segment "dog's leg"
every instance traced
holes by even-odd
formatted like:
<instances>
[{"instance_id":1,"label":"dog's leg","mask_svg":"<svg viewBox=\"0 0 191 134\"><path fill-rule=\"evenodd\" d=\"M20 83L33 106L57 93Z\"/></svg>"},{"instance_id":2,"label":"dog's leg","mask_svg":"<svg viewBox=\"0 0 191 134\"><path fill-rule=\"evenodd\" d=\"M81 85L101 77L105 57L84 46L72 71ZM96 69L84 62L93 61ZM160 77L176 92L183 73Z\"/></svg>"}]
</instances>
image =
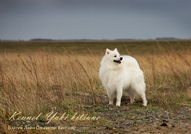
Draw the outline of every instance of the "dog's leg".
<instances>
[{"instance_id":1,"label":"dog's leg","mask_svg":"<svg viewBox=\"0 0 191 134\"><path fill-rule=\"evenodd\" d=\"M114 98L113 97L109 97L109 105L113 105L113 100Z\"/></svg>"},{"instance_id":2,"label":"dog's leg","mask_svg":"<svg viewBox=\"0 0 191 134\"><path fill-rule=\"evenodd\" d=\"M143 101L143 106L147 106L147 102L146 97L144 92L141 96L141 97Z\"/></svg>"},{"instance_id":3,"label":"dog's leg","mask_svg":"<svg viewBox=\"0 0 191 134\"><path fill-rule=\"evenodd\" d=\"M117 96L116 100L117 98L116 102L116 106L120 106L121 104L121 99L123 92L122 88L118 88L117 91Z\"/></svg>"},{"instance_id":4,"label":"dog's leg","mask_svg":"<svg viewBox=\"0 0 191 134\"><path fill-rule=\"evenodd\" d=\"M134 95L131 95L130 98L130 102L131 104L135 102L135 100L133 99L135 99Z\"/></svg>"},{"instance_id":5,"label":"dog's leg","mask_svg":"<svg viewBox=\"0 0 191 134\"><path fill-rule=\"evenodd\" d=\"M106 90L108 91L107 94L108 92L109 101L109 105L113 105L113 101L115 97L116 94L114 94L116 93L111 90ZM110 92L109 93L109 91L110 91ZM112 92L111 93L111 91L112 91Z\"/></svg>"},{"instance_id":6,"label":"dog's leg","mask_svg":"<svg viewBox=\"0 0 191 134\"><path fill-rule=\"evenodd\" d=\"M110 95L109 98L109 105L113 105L113 101L115 97L115 94L114 93Z\"/></svg>"}]
</instances>

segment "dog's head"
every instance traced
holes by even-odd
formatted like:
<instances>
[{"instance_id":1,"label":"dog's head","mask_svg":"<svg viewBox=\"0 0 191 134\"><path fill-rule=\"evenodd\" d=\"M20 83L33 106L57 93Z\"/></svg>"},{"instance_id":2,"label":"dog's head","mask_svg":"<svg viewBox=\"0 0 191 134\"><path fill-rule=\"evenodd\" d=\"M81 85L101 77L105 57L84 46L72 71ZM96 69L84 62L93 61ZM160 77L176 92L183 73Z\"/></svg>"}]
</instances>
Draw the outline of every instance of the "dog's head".
<instances>
[{"instance_id":1,"label":"dog's head","mask_svg":"<svg viewBox=\"0 0 191 134\"><path fill-rule=\"evenodd\" d=\"M108 49L107 47L106 51L105 56L107 59L108 60L111 62L113 62L119 64L120 64L123 58L124 57L120 57L120 55L116 47L113 51Z\"/></svg>"}]
</instances>

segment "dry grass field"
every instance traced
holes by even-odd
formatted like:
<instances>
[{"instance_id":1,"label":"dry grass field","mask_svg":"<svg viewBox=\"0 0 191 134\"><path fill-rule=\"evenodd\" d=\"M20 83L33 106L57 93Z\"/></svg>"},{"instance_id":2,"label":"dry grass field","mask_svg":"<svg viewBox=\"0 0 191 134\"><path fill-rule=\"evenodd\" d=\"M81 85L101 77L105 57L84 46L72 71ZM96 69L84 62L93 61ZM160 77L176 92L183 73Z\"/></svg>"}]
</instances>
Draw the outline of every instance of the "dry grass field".
<instances>
[{"instance_id":1,"label":"dry grass field","mask_svg":"<svg viewBox=\"0 0 191 134\"><path fill-rule=\"evenodd\" d=\"M102 98L107 98L106 92L99 79L98 74L101 60L104 54L106 46L112 49L116 47L123 54L129 54L137 59L143 72L144 72L146 85L147 85L146 92L149 108L158 107L161 109L170 109L174 110L178 108L182 105L191 106L191 59L190 42L173 43L177 45L172 45L168 42L165 44L157 42L153 42L154 46L150 43L147 47L143 47L145 43L139 43L138 47L132 47L132 43L125 43L113 44L110 46L107 44L100 49L95 45L86 46L86 53L76 51L77 46L62 46L62 52L51 51L44 47L47 50L39 49L37 51L28 49L32 46L24 47L22 52L20 49L10 50L10 48L1 49L0 60L0 110L1 126L4 126L2 132L9 132L6 128L6 122L15 111L22 111L22 115L28 116L31 115L36 115L39 113L46 113L53 109L62 113L66 112L72 115L76 112L81 113L85 112L90 115L97 115L97 113L90 111L84 111L85 108L94 105L108 105L108 101ZM96 123L103 125L106 121L102 120L102 122ZM137 98L139 104L142 99ZM1 43L0 45L6 46L5 44ZM24 45L26 44L21 42L20 44ZM79 51L82 46L79 45ZM75 50L73 54L72 50Z\"/></svg>"}]
</instances>

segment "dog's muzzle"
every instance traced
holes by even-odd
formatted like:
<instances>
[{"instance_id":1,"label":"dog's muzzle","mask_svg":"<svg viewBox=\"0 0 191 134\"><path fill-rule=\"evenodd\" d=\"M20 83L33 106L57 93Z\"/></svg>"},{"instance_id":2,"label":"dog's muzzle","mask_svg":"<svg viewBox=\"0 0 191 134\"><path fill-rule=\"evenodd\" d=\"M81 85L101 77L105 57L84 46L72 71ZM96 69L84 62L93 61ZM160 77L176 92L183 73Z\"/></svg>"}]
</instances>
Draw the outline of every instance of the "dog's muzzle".
<instances>
[{"instance_id":1,"label":"dog's muzzle","mask_svg":"<svg viewBox=\"0 0 191 134\"><path fill-rule=\"evenodd\" d=\"M120 64L123 58L124 57L120 57L120 60L115 60L113 61Z\"/></svg>"}]
</instances>

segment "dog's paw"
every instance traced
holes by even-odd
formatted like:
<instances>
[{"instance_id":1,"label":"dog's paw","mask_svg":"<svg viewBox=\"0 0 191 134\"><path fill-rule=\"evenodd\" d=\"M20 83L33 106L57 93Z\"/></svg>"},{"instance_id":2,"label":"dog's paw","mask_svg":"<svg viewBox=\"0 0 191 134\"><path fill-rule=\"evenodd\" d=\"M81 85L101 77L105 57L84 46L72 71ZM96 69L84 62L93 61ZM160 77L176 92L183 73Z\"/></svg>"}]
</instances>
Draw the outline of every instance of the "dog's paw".
<instances>
[{"instance_id":1,"label":"dog's paw","mask_svg":"<svg viewBox=\"0 0 191 134\"><path fill-rule=\"evenodd\" d=\"M135 103L135 100L130 100L130 102L131 104Z\"/></svg>"},{"instance_id":2,"label":"dog's paw","mask_svg":"<svg viewBox=\"0 0 191 134\"><path fill-rule=\"evenodd\" d=\"M143 104L144 107L148 106L146 105L148 104Z\"/></svg>"}]
</instances>

